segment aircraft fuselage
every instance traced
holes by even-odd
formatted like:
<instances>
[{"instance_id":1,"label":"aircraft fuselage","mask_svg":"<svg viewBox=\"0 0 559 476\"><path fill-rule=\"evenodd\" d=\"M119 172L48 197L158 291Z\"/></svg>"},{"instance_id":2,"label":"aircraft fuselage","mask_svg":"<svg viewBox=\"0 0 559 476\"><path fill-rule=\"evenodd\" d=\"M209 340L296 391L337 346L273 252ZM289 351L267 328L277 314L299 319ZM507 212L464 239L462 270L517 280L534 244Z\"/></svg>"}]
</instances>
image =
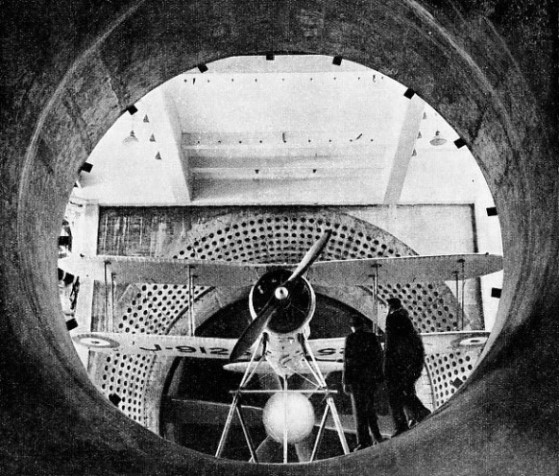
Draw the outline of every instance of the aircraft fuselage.
<instances>
[{"instance_id":1,"label":"aircraft fuselage","mask_svg":"<svg viewBox=\"0 0 559 476\"><path fill-rule=\"evenodd\" d=\"M303 346L303 340L309 336L310 331L308 325L313 316L316 305L316 296L310 283L302 276L286 285L286 281L292 272L280 268L269 272L262 276L252 288L249 297L249 306L251 315L254 320L261 309L272 299L276 301L277 308L265 329L266 337L265 358L277 374L281 376L288 376L306 369L305 350Z\"/></svg>"}]
</instances>

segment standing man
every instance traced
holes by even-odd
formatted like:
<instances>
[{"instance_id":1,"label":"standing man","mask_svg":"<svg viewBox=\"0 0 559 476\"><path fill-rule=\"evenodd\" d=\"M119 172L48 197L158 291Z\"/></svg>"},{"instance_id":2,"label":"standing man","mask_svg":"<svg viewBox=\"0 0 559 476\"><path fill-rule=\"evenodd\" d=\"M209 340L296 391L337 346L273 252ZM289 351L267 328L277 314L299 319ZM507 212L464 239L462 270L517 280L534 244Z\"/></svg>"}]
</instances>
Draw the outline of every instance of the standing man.
<instances>
[{"instance_id":1,"label":"standing man","mask_svg":"<svg viewBox=\"0 0 559 476\"><path fill-rule=\"evenodd\" d=\"M386 320L385 332L386 336L385 359L385 375L388 391L389 401L396 430L393 436L397 436L408 429L408 421L404 412L404 407L410 419L416 422L422 421L430 412L422 403L417 396L415 390L415 383L420 376L423 368L425 355L422 341L411 320L407 311L402 308L401 301L397 298L391 298L387 300L389 311Z\"/></svg>"},{"instance_id":2,"label":"standing man","mask_svg":"<svg viewBox=\"0 0 559 476\"><path fill-rule=\"evenodd\" d=\"M375 334L366 329L364 319L354 314L350 321L352 333L348 335L345 342L343 380L344 392L350 395L352 403L357 432L357 446L354 451L365 448L372 445L370 430L374 439L378 443L384 440L378 426L374 403L374 395L377 385L383 380L382 369L382 350Z\"/></svg>"}]
</instances>

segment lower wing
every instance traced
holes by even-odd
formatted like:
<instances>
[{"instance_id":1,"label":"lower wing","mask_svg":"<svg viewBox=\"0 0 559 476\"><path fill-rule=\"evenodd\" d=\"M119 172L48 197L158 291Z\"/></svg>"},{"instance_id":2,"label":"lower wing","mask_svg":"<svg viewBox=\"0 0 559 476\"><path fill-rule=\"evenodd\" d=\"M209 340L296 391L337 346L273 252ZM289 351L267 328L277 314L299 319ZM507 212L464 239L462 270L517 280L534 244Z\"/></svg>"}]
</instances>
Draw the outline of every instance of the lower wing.
<instances>
[{"instance_id":1,"label":"lower wing","mask_svg":"<svg viewBox=\"0 0 559 476\"><path fill-rule=\"evenodd\" d=\"M460 331L446 332L424 333L420 334L427 355L450 353L460 351L474 350L478 348L480 352L488 339L490 332L483 330L476 330L472 331ZM345 338L326 338L309 340L308 342L317 360L332 361L343 361L343 354L345 342Z\"/></svg>"},{"instance_id":2,"label":"lower wing","mask_svg":"<svg viewBox=\"0 0 559 476\"><path fill-rule=\"evenodd\" d=\"M107 332L79 332L72 335L73 342L86 347L92 351L105 353L116 352L123 354L153 355L164 356L176 356L218 359L228 359L237 339L174 335L138 334Z\"/></svg>"},{"instance_id":3,"label":"lower wing","mask_svg":"<svg viewBox=\"0 0 559 476\"><path fill-rule=\"evenodd\" d=\"M72 337L76 343L97 352L117 352L123 354L131 354L222 359L227 360L238 339L176 335L136 334L108 332L76 332ZM421 334L426 354L435 354L450 353L462 350L473 350L477 347L481 351L490 333L486 331L458 331ZM325 339L312 339L307 342L319 365L327 372L341 370L345 338L327 338ZM244 365L242 361L238 364Z\"/></svg>"}]
</instances>

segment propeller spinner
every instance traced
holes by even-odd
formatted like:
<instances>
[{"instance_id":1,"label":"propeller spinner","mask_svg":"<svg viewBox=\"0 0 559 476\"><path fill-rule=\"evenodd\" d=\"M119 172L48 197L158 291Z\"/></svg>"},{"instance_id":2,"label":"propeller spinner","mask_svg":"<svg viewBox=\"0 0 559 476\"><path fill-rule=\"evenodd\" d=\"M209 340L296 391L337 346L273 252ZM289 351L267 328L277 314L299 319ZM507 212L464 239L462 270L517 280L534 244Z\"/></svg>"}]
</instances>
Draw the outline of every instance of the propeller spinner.
<instances>
[{"instance_id":1,"label":"propeller spinner","mask_svg":"<svg viewBox=\"0 0 559 476\"><path fill-rule=\"evenodd\" d=\"M273 332L285 334L295 331L305 325L314 313L316 298L310 283L302 276L284 285L290 275L290 271L283 269L277 269L263 275L251 290L249 297L249 307L252 318L256 320L270 299L274 300L277 305L276 311L267 323L267 327Z\"/></svg>"}]
</instances>

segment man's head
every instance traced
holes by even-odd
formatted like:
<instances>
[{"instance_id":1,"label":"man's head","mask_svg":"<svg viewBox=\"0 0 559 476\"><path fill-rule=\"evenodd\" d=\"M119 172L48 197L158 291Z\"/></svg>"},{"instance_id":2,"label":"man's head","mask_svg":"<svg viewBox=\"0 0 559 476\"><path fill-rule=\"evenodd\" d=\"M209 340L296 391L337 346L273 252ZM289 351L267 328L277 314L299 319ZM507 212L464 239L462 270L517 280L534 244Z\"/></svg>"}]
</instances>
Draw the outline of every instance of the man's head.
<instances>
[{"instance_id":1,"label":"man's head","mask_svg":"<svg viewBox=\"0 0 559 476\"><path fill-rule=\"evenodd\" d=\"M353 332L364 327L365 324L363 318L357 315L354 315L350 316L350 326Z\"/></svg>"},{"instance_id":2,"label":"man's head","mask_svg":"<svg viewBox=\"0 0 559 476\"><path fill-rule=\"evenodd\" d=\"M402 306L400 299L392 297L387 300L387 302L390 311L393 311L401 308Z\"/></svg>"}]
</instances>

